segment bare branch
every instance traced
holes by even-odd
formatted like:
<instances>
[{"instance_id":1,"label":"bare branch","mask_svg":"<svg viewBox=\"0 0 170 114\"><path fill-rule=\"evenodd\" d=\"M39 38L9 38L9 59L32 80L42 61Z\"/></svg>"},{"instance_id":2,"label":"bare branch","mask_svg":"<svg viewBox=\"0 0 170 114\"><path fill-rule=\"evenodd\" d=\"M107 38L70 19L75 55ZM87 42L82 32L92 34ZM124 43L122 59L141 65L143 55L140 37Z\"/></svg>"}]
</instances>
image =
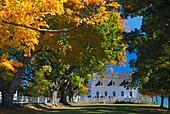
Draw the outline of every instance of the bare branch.
<instances>
[{"instance_id":1,"label":"bare branch","mask_svg":"<svg viewBox=\"0 0 170 114\"><path fill-rule=\"evenodd\" d=\"M93 9L84 2L83 3L85 7L88 11L93 11Z\"/></svg>"},{"instance_id":2,"label":"bare branch","mask_svg":"<svg viewBox=\"0 0 170 114\"><path fill-rule=\"evenodd\" d=\"M21 24L17 24L12 22L8 22L4 20L1 21L4 23L9 24L22 27L31 29L36 31L43 32L57 33L58 32L66 32L77 29L77 28L82 26L85 24L82 23L75 27L74 27L67 29L66 28L58 30L53 30L45 29L41 29L33 28L33 27Z\"/></svg>"},{"instance_id":3,"label":"bare branch","mask_svg":"<svg viewBox=\"0 0 170 114\"><path fill-rule=\"evenodd\" d=\"M72 73L73 73L76 67L75 66L71 66L66 72L65 75L68 76Z\"/></svg>"}]
</instances>

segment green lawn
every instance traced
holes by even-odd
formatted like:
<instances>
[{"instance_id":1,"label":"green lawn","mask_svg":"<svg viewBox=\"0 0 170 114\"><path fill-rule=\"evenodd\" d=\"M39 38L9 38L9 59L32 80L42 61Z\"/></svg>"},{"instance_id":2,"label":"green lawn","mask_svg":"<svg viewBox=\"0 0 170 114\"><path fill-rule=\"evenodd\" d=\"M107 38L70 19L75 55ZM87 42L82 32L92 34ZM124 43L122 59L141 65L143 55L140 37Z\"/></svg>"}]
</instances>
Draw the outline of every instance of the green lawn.
<instances>
[{"instance_id":1,"label":"green lawn","mask_svg":"<svg viewBox=\"0 0 170 114\"><path fill-rule=\"evenodd\" d=\"M146 114L160 114L165 113L170 114L170 110L169 112L166 108L159 108L159 105L145 104L72 104L72 105L70 108L69 106L53 108L52 107L50 108L44 107L46 108L41 108L39 107L37 111L35 107L35 110L32 106L32 108L21 109L23 108L13 111L5 111L4 109L2 112L0 108L0 114L16 114L23 114L21 113L28 114L34 114L32 113L44 114L51 113L66 114L101 114L105 113L112 114L118 113L123 114L139 114L137 113ZM43 110L38 110L40 109L42 109Z\"/></svg>"}]
</instances>

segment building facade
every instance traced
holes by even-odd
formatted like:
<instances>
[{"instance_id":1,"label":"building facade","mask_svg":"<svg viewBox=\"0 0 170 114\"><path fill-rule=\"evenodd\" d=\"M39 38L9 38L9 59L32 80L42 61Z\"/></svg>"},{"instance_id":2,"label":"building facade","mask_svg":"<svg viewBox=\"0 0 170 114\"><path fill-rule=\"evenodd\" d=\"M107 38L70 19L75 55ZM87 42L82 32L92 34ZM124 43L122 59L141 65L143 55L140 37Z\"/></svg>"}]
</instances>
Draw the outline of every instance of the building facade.
<instances>
[{"instance_id":1,"label":"building facade","mask_svg":"<svg viewBox=\"0 0 170 114\"><path fill-rule=\"evenodd\" d=\"M112 97L110 98L116 98L120 99L125 98L137 98L139 96L138 89L126 89L124 86L124 85L126 81L130 81L131 80L131 76L133 72L123 72L119 73L112 73L114 74L109 73L105 73L106 77L105 76L102 80L101 76L96 73L93 73L92 83L91 96L93 99L94 97L96 98L103 97L108 98Z\"/></svg>"}]
</instances>

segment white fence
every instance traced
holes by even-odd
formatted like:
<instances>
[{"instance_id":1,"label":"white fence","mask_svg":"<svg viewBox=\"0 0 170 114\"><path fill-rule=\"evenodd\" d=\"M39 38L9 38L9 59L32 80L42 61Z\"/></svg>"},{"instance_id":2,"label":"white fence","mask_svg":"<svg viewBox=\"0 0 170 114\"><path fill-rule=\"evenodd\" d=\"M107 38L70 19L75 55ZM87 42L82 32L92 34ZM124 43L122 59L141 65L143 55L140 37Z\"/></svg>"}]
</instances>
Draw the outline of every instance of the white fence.
<instances>
[{"instance_id":1,"label":"white fence","mask_svg":"<svg viewBox=\"0 0 170 114\"><path fill-rule=\"evenodd\" d=\"M120 101L125 102L152 102L152 99L150 97L144 98L146 97L134 98L126 98L122 97L118 98L117 97L113 98L75 98L75 102L97 102L101 103L108 102L115 102L117 101L122 102ZM45 97L40 97L24 96L15 96L14 100L12 101L15 103L48 103L46 102L50 99L49 98ZM60 100L60 98L58 98L57 101L58 103ZM0 103L2 102L0 98ZM68 99L67 97L67 101L69 101Z\"/></svg>"},{"instance_id":2,"label":"white fence","mask_svg":"<svg viewBox=\"0 0 170 114\"><path fill-rule=\"evenodd\" d=\"M141 98L143 97L139 98L125 98L121 97L123 98L80 98L79 97L78 102L102 102L100 103L104 102L102 103L107 102L117 102L115 101L122 102L149 102L147 103L152 102L152 98L148 97L149 98Z\"/></svg>"},{"instance_id":3,"label":"white fence","mask_svg":"<svg viewBox=\"0 0 170 114\"><path fill-rule=\"evenodd\" d=\"M39 97L25 96L14 96L13 103L46 103L48 99L47 97ZM0 98L0 103L2 103L2 101Z\"/></svg>"}]
</instances>

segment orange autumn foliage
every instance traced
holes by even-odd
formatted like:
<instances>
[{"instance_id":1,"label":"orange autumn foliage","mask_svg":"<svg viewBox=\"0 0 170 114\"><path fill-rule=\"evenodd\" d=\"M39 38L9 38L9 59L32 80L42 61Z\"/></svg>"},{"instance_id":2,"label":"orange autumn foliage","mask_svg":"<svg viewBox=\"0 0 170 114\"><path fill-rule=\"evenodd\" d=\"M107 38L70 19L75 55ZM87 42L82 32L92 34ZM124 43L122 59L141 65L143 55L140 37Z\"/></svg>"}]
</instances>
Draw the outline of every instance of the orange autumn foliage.
<instances>
[{"instance_id":1,"label":"orange autumn foliage","mask_svg":"<svg viewBox=\"0 0 170 114\"><path fill-rule=\"evenodd\" d=\"M81 26L82 25L89 25L87 24L93 25L97 23L100 23L107 20L110 13L106 10L108 6L112 6L116 8L120 7L122 5L120 5L116 2L110 0L106 2L106 0L1 0L0 3L0 49L4 52L8 52L7 48L5 48L6 46L14 48L18 50L19 51L24 51L24 56L27 57L31 57L31 51L35 51L37 45L43 45L45 44L41 44L44 38L48 38L49 39L55 35L51 33L48 36L50 37L41 37L40 31L41 32L62 32L71 30L75 29L70 29L52 30L47 22L48 19L45 17L48 15L52 17L58 15L64 15L71 19L75 21L74 25L78 25L74 28ZM16 72L16 69L12 66L21 66L21 63L8 60L1 59L0 62L0 66L1 66ZM81 15L85 15L83 11L90 13L86 16L83 16L83 19ZM78 62L82 63L82 58L78 58ZM7 53L1 53L4 57ZM101 10L99 11L101 12L96 12L97 9ZM9 39L9 38L9 37L13 39Z\"/></svg>"}]
</instances>

